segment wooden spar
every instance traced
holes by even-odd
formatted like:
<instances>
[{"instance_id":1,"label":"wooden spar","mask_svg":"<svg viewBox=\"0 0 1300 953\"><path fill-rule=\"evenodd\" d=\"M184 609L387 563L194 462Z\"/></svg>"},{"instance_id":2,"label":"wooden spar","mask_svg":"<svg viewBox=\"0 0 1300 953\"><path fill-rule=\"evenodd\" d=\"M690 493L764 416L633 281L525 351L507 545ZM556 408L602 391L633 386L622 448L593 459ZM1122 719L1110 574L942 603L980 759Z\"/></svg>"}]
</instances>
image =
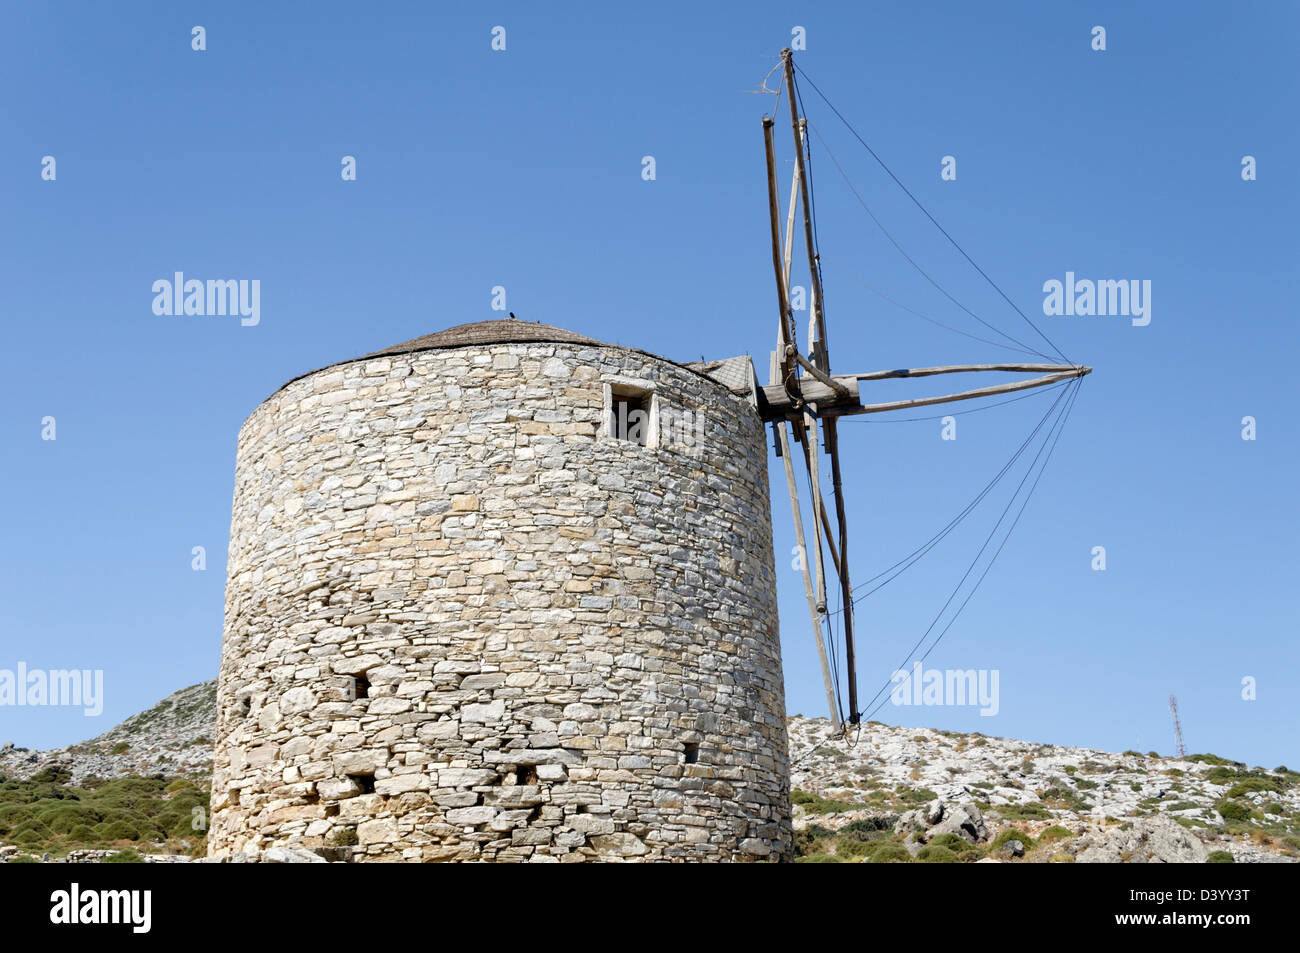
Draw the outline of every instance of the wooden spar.
<instances>
[{"instance_id":1,"label":"wooden spar","mask_svg":"<svg viewBox=\"0 0 1300 953\"><path fill-rule=\"evenodd\" d=\"M1009 383L949 395L869 405L862 405L857 385L859 380L875 380L889 377L928 376L907 371L879 372L863 375L834 375L833 380L850 386L850 394L842 396L817 380L801 380L802 401L816 403L821 419L888 411L989 396L1043 386L1092 373L1090 366L1046 365L1059 371L1029 380ZM783 388L766 387L763 392L767 402L763 411L765 420L801 417L802 409ZM985 368L995 370L1031 367L1036 365L968 365L951 368L924 368L919 370L934 373L947 373Z\"/></svg>"},{"instance_id":2,"label":"wooden spar","mask_svg":"<svg viewBox=\"0 0 1300 953\"><path fill-rule=\"evenodd\" d=\"M778 433L791 504L796 540L800 552L805 557L801 559L801 572L822 671L832 729L838 732L840 725L830 668L822 634L821 619L815 598L806 557L807 549L797 488L790 451L790 443L785 421L776 421L774 427Z\"/></svg>"},{"instance_id":3,"label":"wooden spar","mask_svg":"<svg viewBox=\"0 0 1300 953\"><path fill-rule=\"evenodd\" d=\"M1062 373L1045 375L1031 380L983 388L961 393L928 398L922 398L861 406L857 408L846 410L838 416L843 416L885 412L895 410L912 408L1006 393L1043 386L1082 376L1087 372L1071 371Z\"/></svg>"},{"instance_id":4,"label":"wooden spar","mask_svg":"<svg viewBox=\"0 0 1300 953\"><path fill-rule=\"evenodd\" d=\"M846 396L850 393L848 387L843 383L832 378L818 368L795 349L792 355L796 361L818 380L829 387L841 396ZM816 350L816 342L814 342L811 350Z\"/></svg>"},{"instance_id":5,"label":"wooden spar","mask_svg":"<svg viewBox=\"0 0 1300 953\"><path fill-rule=\"evenodd\" d=\"M835 561L838 575L841 585L849 703L849 720L851 724L859 724L860 714L858 709L855 660L853 592L850 579L847 544L847 522L842 486L840 462L836 437L837 419L832 417L823 422L827 432L827 443L830 448L831 465L839 534L839 557ZM836 552L832 543L832 556Z\"/></svg>"},{"instance_id":6,"label":"wooden spar","mask_svg":"<svg viewBox=\"0 0 1300 953\"><path fill-rule=\"evenodd\" d=\"M787 352L791 341L789 323L791 319L786 285L782 269L777 186L773 134L774 120L764 116L763 123L767 172L768 198L773 263L776 280L779 312L778 345L777 351L780 364L780 379L770 381L774 385L782 384L793 376L793 367Z\"/></svg>"},{"instance_id":7,"label":"wooden spar","mask_svg":"<svg viewBox=\"0 0 1300 953\"><path fill-rule=\"evenodd\" d=\"M983 364L959 365L878 371L865 374L852 375L859 381L932 376L941 374L991 371L1037 373L1049 372L1053 373L1073 370L1082 371L1080 377L1090 372L1091 368L1066 364L1046 364L1009 363L1005 364Z\"/></svg>"},{"instance_id":8,"label":"wooden spar","mask_svg":"<svg viewBox=\"0 0 1300 953\"><path fill-rule=\"evenodd\" d=\"M810 304L810 319L816 324L815 339L824 349L826 340L822 309L823 298L813 233L809 200L807 172L804 165L804 153L798 113L798 103L794 87L794 70L791 50L785 49L782 53L796 159L796 167L798 171L806 247L809 263L812 300Z\"/></svg>"},{"instance_id":9,"label":"wooden spar","mask_svg":"<svg viewBox=\"0 0 1300 953\"><path fill-rule=\"evenodd\" d=\"M819 480L818 445L818 422L816 416L816 405L805 404L804 415L804 423L807 436L805 447L809 467L812 501L815 514L824 508ZM820 522L814 519L814 560L816 591L816 605L819 613L826 613L826 586L821 541L822 537Z\"/></svg>"},{"instance_id":10,"label":"wooden spar","mask_svg":"<svg viewBox=\"0 0 1300 953\"><path fill-rule=\"evenodd\" d=\"M793 173L789 206L786 224L784 252L784 276L786 289L790 288L791 263L794 223L798 200L800 179L800 170L798 165L795 165Z\"/></svg>"},{"instance_id":11,"label":"wooden spar","mask_svg":"<svg viewBox=\"0 0 1300 953\"><path fill-rule=\"evenodd\" d=\"M780 245L780 235L772 118L763 118L769 201L769 211L774 270L776 275L779 311L778 347L773 356L770 375L772 389L780 392L787 401L791 398L787 385L798 388L794 365L790 355L794 341L793 313L790 308L788 294L789 249L788 245L783 266ZM786 423L783 419L774 423L778 436L778 453L783 458L797 542L802 555L801 572L827 697L829 715L834 731L840 731L840 724L830 666L823 637L821 621L825 600L816 598L806 558L807 548ZM793 429L806 445L806 437L797 423L792 423ZM820 569L820 536L818 532L818 565Z\"/></svg>"},{"instance_id":12,"label":"wooden spar","mask_svg":"<svg viewBox=\"0 0 1300 953\"><path fill-rule=\"evenodd\" d=\"M826 535L829 550L837 575L841 570L839 548L835 543L835 538L828 512L823 499L822 504L817 514L820 518L821 525ZM805 441L803 445L805 462L811 473L811 463L807 444Z\"/></svg>"}]
</instances>

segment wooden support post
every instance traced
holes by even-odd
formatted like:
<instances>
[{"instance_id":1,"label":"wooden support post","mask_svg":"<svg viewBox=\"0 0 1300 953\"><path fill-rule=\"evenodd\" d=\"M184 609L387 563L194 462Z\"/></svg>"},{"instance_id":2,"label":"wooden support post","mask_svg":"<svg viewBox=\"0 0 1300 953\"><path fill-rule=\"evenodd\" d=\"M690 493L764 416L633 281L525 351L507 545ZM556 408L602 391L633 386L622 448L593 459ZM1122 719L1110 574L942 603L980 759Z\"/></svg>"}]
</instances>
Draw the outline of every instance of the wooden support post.
<instances>
[{"instance_id":1,"label":"wooden support post","mask_svg":"<svg viewBox=\"0 0 1300 953\"><path fill-rule=\"evenodd\" d=\"M853 592L850 579L847 544L847 524L841 477L841 472L836 435L837 420L831 417L824 423L827 433L827 443L832 447L830 451L833 483L839 533L839 557L836 562L841 589L846 656L846 667L848 684L849 720L851 724L859 724L860 714L858 708L855 661L855 625Z\"/></svg>"},{"instance_id":2,"label":"wooden support post","mask_svg":"<svg viewBox=\"0 0 1300 953\"><path fill-rule=\"evenodd\" d=\"M819 480L818 443L818 423L815 413L816 409L815 405L807 405L804 414L804 424L808 439L804 446L809 462L812 503L815 515L824 508ZM818 611L823 614L826 612L826 586L821 543L822 537L820 521L814 520L816 604Z\"/></svg>"},{"instance_id":3,"label":"wooden support post","mask_svg":"<svg viewBox=\"0 0 1300 953\"><path fill-rule=\"evenodd\" d=\"M830 668L822 633L821 622L808 566L806 542L798 493L790 451L790 444L785 421L777 421L773 423L778 435L791 504L796 541L801 553L801 572L826 691L829 715L834 732L841 729Z\"/></svg>"}]
</instances>

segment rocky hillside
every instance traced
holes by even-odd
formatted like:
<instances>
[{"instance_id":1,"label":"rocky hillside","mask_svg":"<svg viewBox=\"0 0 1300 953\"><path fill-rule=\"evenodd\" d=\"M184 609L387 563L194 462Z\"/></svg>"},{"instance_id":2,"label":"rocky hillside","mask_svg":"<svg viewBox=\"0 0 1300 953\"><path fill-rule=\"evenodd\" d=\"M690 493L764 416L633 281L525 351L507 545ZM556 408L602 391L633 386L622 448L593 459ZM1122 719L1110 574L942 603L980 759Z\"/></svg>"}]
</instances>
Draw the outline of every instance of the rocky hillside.
<instances>
[{"instance_id":1,"label":"rocky hillside","mask_svg":"<svg viewBox=\"0 0 1300 953\"><path fill-rule=\"evenodd\" d=\"M175 692L150 709L134 715L98 737L65 748L39 751L15 746L11 741L0 746L0 775L24 780L47 767L68 768L73 784L87 777L110 778L159 774L170 776L206 775L210 772L216 712L216 683L214 679Z\"/></svg>"},{"instance_id":2,"label":"rocky hillside","mask_svg":"<svg viewBox=\"0 0 1300 953\"><path fill-rule=\"evenodd\" d=\"M799 846L805 861L883 860L1113 862L1263 862L1300 860L1300 773L1281 766L1269 771L1210 755L1195 755L1180 759L1130 751L1123 754L932 730L894 727L872 722L842 740L833 736L828 720L793 717L788 721Z\"/></svg>"},{"instance_id":3,"label":"rocky hillside","mask_svg":"<svg viewBox=\"0 0 1300 953\"><path fill-rule=\"evenodd\" d=\"M1129 751L1122 754L927 729L900 728L872 722L845 738L834 738L828 720L795 716L788 720L799 859L808 862L918 861L941 862L1281 862L1300 860L1300 773L1282 766L1269 770L1209 755L1174 758ZM216 680L185 688L92 740L57 750L33 751L7 744L0 748L0 776L21 781L39 773L75 786L84 780L141 777L191 778L203 790L211 767ZM181 781L168 786L165 797L191 796ZM187 835L187 814L169 821ZM18 848L0 847L0 861Z\"/></svg>"}]
</instances>

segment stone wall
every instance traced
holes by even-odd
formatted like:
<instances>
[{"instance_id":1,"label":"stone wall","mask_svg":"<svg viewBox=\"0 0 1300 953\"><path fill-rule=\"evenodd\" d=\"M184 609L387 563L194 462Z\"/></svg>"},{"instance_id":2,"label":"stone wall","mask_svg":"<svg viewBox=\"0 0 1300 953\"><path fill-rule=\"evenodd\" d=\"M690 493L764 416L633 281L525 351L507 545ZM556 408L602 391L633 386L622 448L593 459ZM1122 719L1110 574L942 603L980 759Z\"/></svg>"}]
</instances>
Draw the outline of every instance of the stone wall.
<instances>
[{"instance_id":1,"label":"stone wall","mask_svg":"<svg viewBox=\"0 0 1300 953\"><path fill-rule=\"evenodd\" d=\"M700 374L647 354L611 346L529 343L425 351L329 367L288 384L253 412L239 434L209 842L212 855L291 844L313 847L354 844L355 860L787 859L791 847L789 781L763 424L748 403ZM663 420L679 409L702 414L695 445L638 446L603 433L607 384L623 379L653 386Z\"/></svg>"}]
</instances>

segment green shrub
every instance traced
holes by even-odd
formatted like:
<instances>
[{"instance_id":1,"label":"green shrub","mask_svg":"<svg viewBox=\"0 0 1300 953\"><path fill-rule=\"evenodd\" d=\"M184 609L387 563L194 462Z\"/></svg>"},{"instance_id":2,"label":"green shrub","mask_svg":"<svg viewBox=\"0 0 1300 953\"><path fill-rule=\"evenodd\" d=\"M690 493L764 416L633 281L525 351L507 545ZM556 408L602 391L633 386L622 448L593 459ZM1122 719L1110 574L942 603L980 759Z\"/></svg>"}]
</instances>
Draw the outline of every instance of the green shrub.
<instances>
[{"instance_id":1,"label":"green shrub","mask_svg":"<svg viewBox=\"0 0 1300 953\"><path fill-rule=\"evenodd\" d=\"M1238 798L1251 793L1255 793L1263 791L1280 792L1280 787L1274 779L1259 777L1249 777L1234 784L1226 793L1225 798Z\"/></svg>"},{"instance_id":2,"label":"green shrub","mask_svg":"<svg viewBox=\"0 0 1300 953\"><path fill-rule=\"evenodd\" d=\"M818 853L824 853L823 842L834 837L834 832L815 824L794 833L794 851L796 856L810 855ZM358 843L355 827L336 828L331 834L329 841L331 846L352 846Z\"/></svg>"},{"instance_id":3,"label":"green shrub","mask_svg":"<svg viewBox=\"0 0 1300 953\"><path fill-rule=\"evenodd\" d=\"M1052 825L1045 829L1041 832L1038 839L1039 843L1049 843L1053 841L1072 838L1074 836L1072 832L1060 825Z\"/></svg>"},{"instance_id":4,"label":"green shrub","mask_svg":"<svg viewBox=\"0 0 1300 953\"><path fill-rule=\"evenodd\" d=\"M850 823L841 828L840 833L854 835L864 840L871 840L876 839L881 835L890 833L898 819L897 815L879 815L857 820Z\"/></svg>"},{"instance_id":5,"label":"green shrub","mask_svg":"<svg viewBox=\"0 0 1300 953\"><path fill-rule=\"evenodd\" d=\"M841 836L835 840L835 855L843 858L868 856L872 850L872 842L857 839L853 837L845 837Z\"/></svg>"},{"instance_id":6,"label":"green shrub","mask_svg":"<svg viewBox=\"0 0 1300 953\"><path fill-rule=\"evenodd\" d=\"M126 754L129 750L129 745L124 741L119 741L113 745L109 752L110 755Z\"/></svg>"},{"instance_id":7,"label":"green shrub","mask_svg":"<svg viewBox=\"0 0 1300 953\"><path fill-rule=\"evenodd\" d=\"M946 848L956 853L968 845L968 842L958 835L954 833L945 833L930 840L929 844Z\"/></svg>"},{"instance_id":8,"label":"green shrub","mask_svg":"<svg viewBox=\"0 0 1300 953\"><path fill-rule=\"evenodd\" d=\"M1244 764L1226 759L1210 754L1195 754L1184 759L1191 762L1198 762L1221 766L1229 766L1244 767Z\"/></svg>"},{"instance_id":9,"label":"green shrub","mask_svg":"<svg viewBox=\"0 0 1300 953\"><path fill-rule=\"evenodd\" d=\"M140 838L140 832L126 821L118 820L109 822L103 822L95 827L96 835L105 840L129 840L134 841Z\"/></svg>"},{"instance_id":10,"label":"green shrub","mask_svg":"<svg viewBox=\"0 0 1300 953\"><path fill-rule=\"evenodd\" d=\"M98 839L90 825L82 824L73 828L68 834L68 840L74 842L83 844L92 843L98 840Z\"/></svg>"},{"instance_id":11,"label":"green shrub","mask_svg":"<svg viewBox=\"0 0 1300 953\"><path fill-rule=\"evenodd\" d=\"M1036 842L1034 838L1026 832L1012 827L1008 827L999 832L990 846L991 851L1000 850L1008 841L1019 840L1028 850L1035 846Z\"/></svg>"},{"instance_id":12,"label":"green shrub","mask_svg":"<svg viewBox=\"0 0 1300 953\"><path fill-rule=\"evenodd\" d=\"M1233 856L1230 852L1222 850L1217 850L1209 853L1207 857L1207 863L1235 863Z\"/></svg>"},{"instance_id":13,"label":"green shrub","mask_svg":"<svg viewBox=\"0 0 1300 953\"><path fill-rule=\"evenodd\" d=\"M912 858L906 847L896 842L877 842L877 846L873 849L869 856L869 863L882 863L911 862Z\"/></svg>"},{"instance_id":14,"label":"green shrub","mask_svg":"<svg viewBox=\"0 0 1300 953\"><path fill-rule=\"evenodd\" d=\"M842 861L837 857L827 854L815 854L807 856L796 857L794 863L841 863Z\"/></svg>"},{"instance_id":15,"label":"green shrub","mask_svg":"<svg viewBox=\"0 0 1300 953\"><path fill-rule=\"evenodd\" d=\"M864 804L825 799L818 795L797 789L791 795L793 803L802 806L807 813L814 814L822 814L846 812L866 808Z\"/></svg>"},{"instance_id":16,"label":"green shrub","mask_svg":"<svg viewBox=\"0 0 1300 953\"><path fill-rule=\"evenodd\" d=\"M1000 805L993 809L997 811L1004 820L1046 820L1052 817L1050 811L1042 803L1029 803L1027 804L1016 804Z\"/></svg>"},{"instance_id":17,"label":"green shrub","mask_svg":"<svg viewBox=\"0 0 1300 953\"><path fill-rule=\"evenodd\" d=\"M145 863L144 859L135 851L131 849L126 849L104 858L103 863Z\"/></svg>"},{"instance_id":18,"label":"green shrub","mask_svg":"<svg viewBox=\"0 0 1300 953\"><path fill-rule=\"evenodd\" d=\"M959 861L956 853L949 848L935 844L930 844L920 849L916 856L917 860L927 863L958 863Z\"/></svg>"},{"instance_id":19,"label":"green shrub","mask_svg":"<svg viewBox=\"0 0 1300 953\"><path fill-rule=\"evenodd\" d=\"M1232 800L1220 800L1214 807L1224 819L1228 821L1242 821L1247 820L1250 816L1250 809L1244 805Z\"/></svg>"},{"instance_id":20,"label":"green shrub","mask_svg":"<svg viewBox=\"0 0 1300 953\"><path fill-rule=\"evenodd\" d=\"M25 854L21 854L11 857L7 862L11 864L20 863L40 863L39 859L31 855Z\"/></svg>"}]
</instances>

